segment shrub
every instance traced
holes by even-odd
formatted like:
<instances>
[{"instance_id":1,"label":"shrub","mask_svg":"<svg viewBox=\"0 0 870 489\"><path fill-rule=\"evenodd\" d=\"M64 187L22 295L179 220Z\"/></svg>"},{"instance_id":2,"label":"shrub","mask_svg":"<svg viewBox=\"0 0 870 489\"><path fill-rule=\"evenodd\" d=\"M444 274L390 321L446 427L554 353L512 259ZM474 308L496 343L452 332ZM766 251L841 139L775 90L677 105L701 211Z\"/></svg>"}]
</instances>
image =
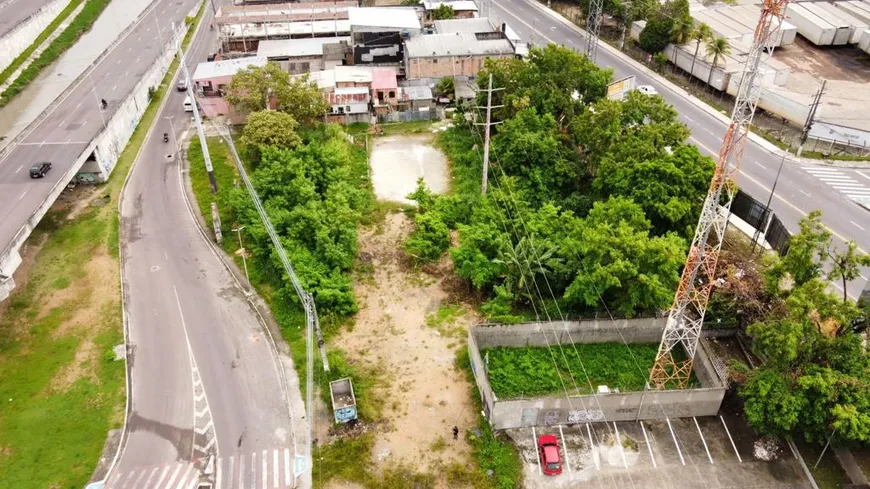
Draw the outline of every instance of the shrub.
<instances>
[{"instance_id":1,"label":"shrub","mask_svg":"<svg viewBox=\"0 0 870 489\"><path fill-rule=\"evenodd\" d=\"M652 54L662 51L670 42L671 32L673 25L673 20L663 17L656 17L648 21L644 29L640 32L639 41L640 47L647 52Z\"/></svg>"}]
</instances>

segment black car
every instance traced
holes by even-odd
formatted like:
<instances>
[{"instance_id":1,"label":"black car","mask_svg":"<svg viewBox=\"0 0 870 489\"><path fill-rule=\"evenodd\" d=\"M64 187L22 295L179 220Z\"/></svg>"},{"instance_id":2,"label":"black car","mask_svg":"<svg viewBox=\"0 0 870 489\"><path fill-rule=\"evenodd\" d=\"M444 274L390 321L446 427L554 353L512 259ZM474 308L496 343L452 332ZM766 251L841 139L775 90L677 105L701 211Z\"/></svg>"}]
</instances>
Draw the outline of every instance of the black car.
<instances>
[{"instance_id":1,"label":"black car","mask_svg":"<svg viewBox=\"0 0 870 489\"><path fill-rule=\"evenodd\" d=\"M52 166L50 162L42 162L33 164L30 169L30 174L31 178L40 178L44 177L46 173L50 170Z\"/></svg>"}]
</instances>

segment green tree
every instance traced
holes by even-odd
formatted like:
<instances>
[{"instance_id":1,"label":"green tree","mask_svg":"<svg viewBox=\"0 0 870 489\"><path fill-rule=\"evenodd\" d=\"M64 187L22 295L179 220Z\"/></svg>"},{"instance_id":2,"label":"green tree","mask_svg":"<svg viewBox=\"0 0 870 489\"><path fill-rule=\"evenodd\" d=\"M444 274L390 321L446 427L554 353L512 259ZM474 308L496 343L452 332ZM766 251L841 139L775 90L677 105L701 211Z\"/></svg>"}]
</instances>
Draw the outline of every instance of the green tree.
<instances>
[{"instance_id":1,"label":"green tree","mask_svg":"<svg viewBox=\"0 0 870 489\"><path fill-rule=\"evenodd\" d=\"M656 64L656 71L660 72L664 72L665 68L668 63L668 59L664 51L660 51L653 55L653 59Z\"/></svg>"},{"instance_id":2,"label":"green tree","mask_svg":"<svg viewBox=\"0 0 870 489\"><path fill-rule=\"evenodd\" d=\"M702 22L693 28L690 34L690 38L696 42L692 63L689 74L694 76L694 68L697 58L701 42L710 39L713 35L712 29L705 23Z\"/></svg>"},{"instance_id":3,"label":"green tree","mask_svg":"<svg viewBox=\"0 0 870 489\"><path fill-rule=\"evenodd\" d=\"M646 25L639 35L639 45L645 51L651 54L657 53L663 50L670 42L671 36L671 32L674 22L671 18L659 15L648 20Z\"/></svg>"},{"instance_id":4,"label":"green tree","mask_svg":"<svg viewBox=\"0 0 870 489\"><path fill-rule=\"evenodd\" d=\"M240 140L248 149L255 160L259 162L260 149L264 147L272 147L284 149L293 149L302 144L302 139L297 133L298 123L291 115L276 111L264 110L249 114Z\"/></svg>"},{"instance_id":5,"label":"green tree","mask_svg":"<svg viewBox=\"0 0 870 489\"><path fill-rule=\"evenodd\" d=\"M674 290L679 279L679 271L685 258L685 241L673 234L660 237L650 237L650 223L645 217L642 209L630 200L622 197L613 197L604 202L597 202L579 229L569 237L565 245L569 256L576 256L579 263L568 263L577 269L575 278L565 291L564 297L569 303L595 307L602 301L618 313L627 316L631 316L642 310L655 311L666 308L672 299Z\"/></svg>"},{"instance_id":6,"label":"green tree","mask_svg":"<svg viewBox=\"0 0 870 489\"><path fill-rule=\"evenodd\" d=\"M431 16L432 20L445 20L454 18L455 14L453 7L447 4L442 3L435 9L431 11Z\"/></svg>"},{"instance_id":7,"label":"green tree","mask_svg":"<svg viewBox=\"0 0 870 489\"><path fill-rule=\"evenodd\" d=\"M670 30L670 42L681 45L687 43L691 38L694 28L694 22L690 15L685 15L675 18L672 26Z\"/></svg>"},{"instance_id":8,"label":"green tree","mask_svg":"<svg viewBox=\"0 0 870 489\"><path fill-rule=\"evenodd\" d=\"M839 250L830 244L826 252L831 264L831 269L827 275L829 280L841 280L844 303L848 301L848 282L856 279L861 276L861 267L870 266L870 255L859 252L857 244L853 241L849 241L845 243L845 249Z\"/></svg>"},{"instance_id":9,"label":"green tree","mask_svg":"<svg viewBox=\"0 0 870 489\"><path fill-rule=\"evenodd\" d=\"M719 36L715 36L715 37L708 39L706 43L706 56L713 56L710 72L708 76L707 84L711 85L712 76L713 72L717 65L719 58L728 55L731 51L729 43L726 38Z\"/></svg>"},{"instance_id":10,"label":"green tree","mask_svg":"<svg viewBox=\"0 0 870 489\"><path fill-rule=\"evenodd\" d=\"M799 221L799 232L791 237L788 254L782 258L773 257L766 273L769 290L775 293L779 292L784 278L791 281L796 287L822 276L824 261L827 257L827 251L830 247L831 235L821 222L821 211L813 211Z\"/></svg>"},{"instance_id":11,"label":"green tree","mask_svg":"<svg viewBox=\"0 0 870 489\"><path fill-rule=\"evenodd\" d=\"M437 212L429 212L416 215L414 219L415 227L414 231L404 244L405 251L417 264L437 261L450 246L450 231Z\"/></svg>"},{"instance_id":12,"label":"green tree","mask_svg":"<svg viewBox=\"0 0 870 489\"><path fill-rule=\"evenodd\" d=\"M434 92L436 95L445 97L453 101L455 97L455 81L453 77L444 77L439 80L434 89Z\"/></svg>"},{"instance_id":13,"label":"green tree","mask_svg":"<svg viewBox=\"0 0 870 489\"><path fill-rule=\"evenodd\" d=\"M306 75L292 77L275 62L269 62L263 67L250 66L236 73L227 88L226 100L238 112L248 114L266 109L268 99L270 107L289 114L300 124L309 124L321 121L328 108L321 91Z\"/></svg>"}]
</instances>

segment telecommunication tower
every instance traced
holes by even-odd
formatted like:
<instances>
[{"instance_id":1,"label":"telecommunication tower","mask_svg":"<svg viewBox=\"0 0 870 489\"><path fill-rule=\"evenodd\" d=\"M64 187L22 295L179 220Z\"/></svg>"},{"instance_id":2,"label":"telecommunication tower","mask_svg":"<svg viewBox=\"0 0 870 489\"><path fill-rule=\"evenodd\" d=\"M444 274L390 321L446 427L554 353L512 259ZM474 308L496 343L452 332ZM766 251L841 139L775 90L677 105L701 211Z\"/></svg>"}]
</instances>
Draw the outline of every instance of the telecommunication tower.
<instances>
[{"instance_id":1,"label":"telecommunication tower","mask_svg":"<svg viewBox=\"0 0 870 489\"><path fill-rule=\"evenodd\" d=\"M709 298L716 279L716 269L732 202L737 190L733 180L739 169L760 92L756 77L761 62L768 57L768 50L772 50L772 40L779 29L789 0L765 0L739 85L731 120L722 143L714 173L669 315L654 365L650 371L649 384L653 389L662 389L672 383L681 388L688 384ZM677 346L682 346L687 359L678 361L674 355Z\"/></svg>"},{"instance_id":2,"label":"telecommunication tower","mask_svg":"<svg viewBox=\"0 0 870 489\"><path fill-rule=\"evenodd\" d=\"M599 38L600 23L601 19L603 4L603 0L590 0L586 29L587 34L586 39L586 48L585 55L590 61L595 62Z\"/></svg>"}]
</instances>

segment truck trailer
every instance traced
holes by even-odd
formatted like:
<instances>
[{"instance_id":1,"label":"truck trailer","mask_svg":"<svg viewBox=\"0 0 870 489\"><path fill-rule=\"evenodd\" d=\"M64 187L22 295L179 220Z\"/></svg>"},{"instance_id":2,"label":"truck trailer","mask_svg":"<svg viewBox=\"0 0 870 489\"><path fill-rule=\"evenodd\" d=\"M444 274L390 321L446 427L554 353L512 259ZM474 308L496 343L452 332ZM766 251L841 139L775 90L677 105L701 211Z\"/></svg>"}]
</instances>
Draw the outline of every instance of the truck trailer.
<instances>
[{"instance_id":1,"label":"truck trailer","mask_svg":"<svg viewBox=\"0 0 870 489\"><path fill-rule=\"evenodd\" d=\"M800 4L791 3L786 7L785 19L790 23L796 26L798 33L812 43L818 46L825 46L832 45L836 34L837 29L833 26L813 13L809 11Z\"/></svg>"}]
</instances>

